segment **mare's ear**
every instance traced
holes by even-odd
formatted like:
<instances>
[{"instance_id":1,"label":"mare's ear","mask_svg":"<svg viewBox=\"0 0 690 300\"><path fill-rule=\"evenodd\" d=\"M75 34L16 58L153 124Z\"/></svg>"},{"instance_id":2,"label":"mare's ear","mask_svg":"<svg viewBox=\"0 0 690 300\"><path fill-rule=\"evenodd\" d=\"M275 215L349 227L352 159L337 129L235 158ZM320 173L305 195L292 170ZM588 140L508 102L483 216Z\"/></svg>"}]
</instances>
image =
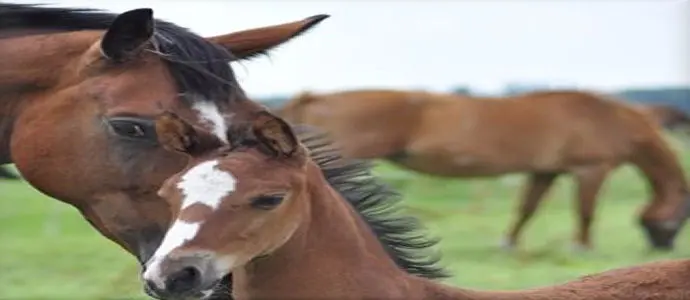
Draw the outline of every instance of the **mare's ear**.
<instances>
[{"instance_id":1,"label":"mare's ear","mask_svg":"<svg viewBox=\"0 0 690 300\"><path fill-rule=\"evenodd\" d=\"M210 150L220 147L223 143L211 134L202 130L198 130L175 114L170 112L165 112L156 119L155 124L156 133L160 144L166 149L171 151L185 153L194 156L200 155Z\"/></svg>"},{"instance_id":2,"label":"mare's ear","mask_svg":"<svg viewBox=\"0 0 690 300\"><path fill-rule=\"evenodd\" d=\"M146 45L153 35L154 31L154 27L153 10L149 8L143 8L127 11L117 16L106 32L101 41L101 51L105 58L118 62L123 61L137 54Z\"/></svg>"},{"instance_id":3,"label":"mare's ear","mask_svg":"<svg viewBox=\"0 0 690 300\"><path fill-rule=\"evenodd\" d=\"M330 16L323 14L309 17L300 21L264 27L256 28L208 38L211 41L224 47L232 53L237 60L247 59L266 53L270 50L296 37L312 28Z\"/></svg>"},{"instance_id":4,"label":"mare's ear","mask_svg":"<svg viewBox=\"0 0 690 300\"><path fill-rule=\"evenodd\" d=\"M274 156L291 157L298 152L300 146L297 138L288 123L281 119L266 111L263 111L258 113L256 117L251 124L251 131L260 146Z\"/></svg>"}]
</instances>

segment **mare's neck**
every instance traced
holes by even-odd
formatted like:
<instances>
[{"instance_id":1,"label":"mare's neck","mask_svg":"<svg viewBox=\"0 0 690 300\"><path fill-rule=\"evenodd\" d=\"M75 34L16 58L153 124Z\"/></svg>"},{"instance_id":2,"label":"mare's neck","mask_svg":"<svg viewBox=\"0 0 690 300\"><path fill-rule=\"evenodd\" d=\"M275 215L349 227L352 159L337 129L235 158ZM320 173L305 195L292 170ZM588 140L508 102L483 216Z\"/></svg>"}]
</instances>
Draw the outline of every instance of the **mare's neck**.
<instances>
[{"instance_id":1,"label":"mare's neck","mask_svg":"<svg viewBox=\"0 0 690 300\"><path fill-rule=\"evenodd\" d=\"M74 59L85 52L89 45L89 41L93 42L95 38L82 34L59 33L50 35L36 35L20 36L8 34L0 35L0 164L11 162L9 146L14 123L18 116L31 100L56 85L61 76L65 76L63 70L74 65Z\"/></svg>"},{"instance_id":2,"label":"mare's neck","mask_svg":"<svg viewBox=\"0 0 690 300\"><path fill-rule=\"evenodd\" d=\"M233 281L234 295L236 299L325 299L375 298L385 294L398 299L404 298L405 280L400 280L408 275L398 268L385 251L381 244L361 218L339 193L333 190L323 177L317 167L312 165L310 169L309 198L309 209L308 216L284 245L265 258L260 258L233 272Z\"/></svg>"}]
</instances>

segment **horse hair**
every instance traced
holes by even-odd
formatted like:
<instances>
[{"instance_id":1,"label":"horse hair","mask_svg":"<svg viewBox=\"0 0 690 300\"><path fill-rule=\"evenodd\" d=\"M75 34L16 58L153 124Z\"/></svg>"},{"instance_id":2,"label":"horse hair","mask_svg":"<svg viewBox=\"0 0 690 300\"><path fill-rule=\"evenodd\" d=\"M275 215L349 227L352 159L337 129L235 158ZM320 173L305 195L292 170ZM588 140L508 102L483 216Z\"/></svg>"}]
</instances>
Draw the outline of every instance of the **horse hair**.
<instances>
[{"instance_id":1,"label":"horse hair","mask_svg":"<svg viewBox=\"0 0 690 300\"><path fill-rule=\"evenodd\" d=\"M187 29L166 21L156 19L151 45L147 51L154 53L165 62L171 75L175 81L182 99L188 104L200 101L211 101L221 105L228 102L233 93L242 93L230 64L234 57L228 50L211 42ZM107 30L118 14L111 13L96 9L40 7L36 4L22 4L0 3L0 32L18 31L23 35L38 34L44 32L68 32L84 30Z\"/></svg>"},{"instance_id":2,"label":"horse hair","mask_svg":"<svg viewBox=\"0 0 690 300\"><path fill-rule=\"evenodd\" d=\"M299 139L309 150L311 159L319 166L329 184L346 199L364 220L390 256L398 266L411 274L433 279L451 276L444 268L437 265L441 257L432 247L438 243L440 239L428 237L422 230L423 228L417 219L411 216L398 214L400 210L399 202L402 198L400 194L381 181L371 173L371 165L368 161L344 158L340 153L338 149L332 146L332 142L323 131L319 131L310 126L302 125L292 126Z\"/></svg>"}]
</instances>

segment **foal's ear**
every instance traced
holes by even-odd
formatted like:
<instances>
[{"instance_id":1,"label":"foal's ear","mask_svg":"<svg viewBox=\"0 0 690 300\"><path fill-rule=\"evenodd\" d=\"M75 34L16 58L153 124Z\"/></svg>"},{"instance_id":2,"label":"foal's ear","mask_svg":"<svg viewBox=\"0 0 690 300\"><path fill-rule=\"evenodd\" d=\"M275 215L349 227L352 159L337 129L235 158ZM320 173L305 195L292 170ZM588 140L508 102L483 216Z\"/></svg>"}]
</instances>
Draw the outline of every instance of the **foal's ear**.
<instances>
[{"instance_id":1,"label":"foal's ear","mask_svg":"<svg viewBox=\"0 0 690 300\"><path fill-rule=\"evenodd\" d=\"M166 112L157 118L155 124L156 133L160 144L165 148L171 151L186 153L193 156L199 155L221 146L222 142L209 133L197 129L185 121L175 114L170 112Z\"/></svg>"},{"instance_id":2,"label":"foal's ear","mask_svg":"<svg viewBox=\"0 0 690 300\"><path fill-rule=\"evenodd\" d=\"M101 41L101 53L108 59L118 62L124 61L138 53L152 37L154 30L153 10L149 8L143 8L127 11L117 16L106 32Z\"/></svg>"},{"instance_id":3,"label":"foal's ear","mask_svg":"<svg viewBox=\"0 0 690 300\"><path fill-rule=\"evenodd\" d=\"M257 117L253 121L251 125L251 130L259 145L269 152L274 156L290 157L299 151L299 142L288 123L281 119L266 111L258 113Z\"/></svg>"},{"instance_id":4,"label":"foal's ear","mask_svg":"<svg viewBox=\"0 0 690 300\"><path fill-rule=\"evenodd\" d=\"M224 47L228 50L239 60L251 58L261 54L265 54L270 50L302 34L329 17L329 15L322 14L309 17L300 21L264 27L256 28L208 38L212 42L216 43Z\"/></svg>"}]
</instances>

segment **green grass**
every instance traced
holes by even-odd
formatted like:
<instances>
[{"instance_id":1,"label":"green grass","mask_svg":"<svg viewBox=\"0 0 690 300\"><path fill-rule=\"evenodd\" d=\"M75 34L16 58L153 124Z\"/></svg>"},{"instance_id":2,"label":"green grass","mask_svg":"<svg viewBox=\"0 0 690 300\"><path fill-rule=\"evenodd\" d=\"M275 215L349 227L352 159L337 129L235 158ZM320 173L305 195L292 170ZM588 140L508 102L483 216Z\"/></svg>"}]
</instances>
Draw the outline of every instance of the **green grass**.
<instances>
[{"instance_id":1,"label":"green grass","mask_svg":"<svg viewBox=\"0 0 690 300\"><path fill-rule=\"evenodd\" d=\"M575 226L573 206L572 181L567 177L561 178L532 222L527 227L519 249L511 253L500 250L499 242L512 220L523 175L514 175L492 180L444 180L415 174L380 163L375 171L405 194L409 212L420 217L432 233L441 238L443 261L455 275L447 282L460 286L473 288L496 289L535 287L570 280L585 274L660 259L690 256L690 241L687 237L687 229L679 234L677 249L672 254L650 253L636 220L636 212L647 199L646 184L632 167L619 168L608 180L601 195L593 232L595 248L591 253L577 254L569 249ZM144 299L138 279L138 266L134 259L113 243L102 237L85 222L73 208L44 196L23 183L0 181L2 198L0 205L0 299ZM690 171L690 152L680 154L685 169Z\"/></svg>"}]
</instances>

